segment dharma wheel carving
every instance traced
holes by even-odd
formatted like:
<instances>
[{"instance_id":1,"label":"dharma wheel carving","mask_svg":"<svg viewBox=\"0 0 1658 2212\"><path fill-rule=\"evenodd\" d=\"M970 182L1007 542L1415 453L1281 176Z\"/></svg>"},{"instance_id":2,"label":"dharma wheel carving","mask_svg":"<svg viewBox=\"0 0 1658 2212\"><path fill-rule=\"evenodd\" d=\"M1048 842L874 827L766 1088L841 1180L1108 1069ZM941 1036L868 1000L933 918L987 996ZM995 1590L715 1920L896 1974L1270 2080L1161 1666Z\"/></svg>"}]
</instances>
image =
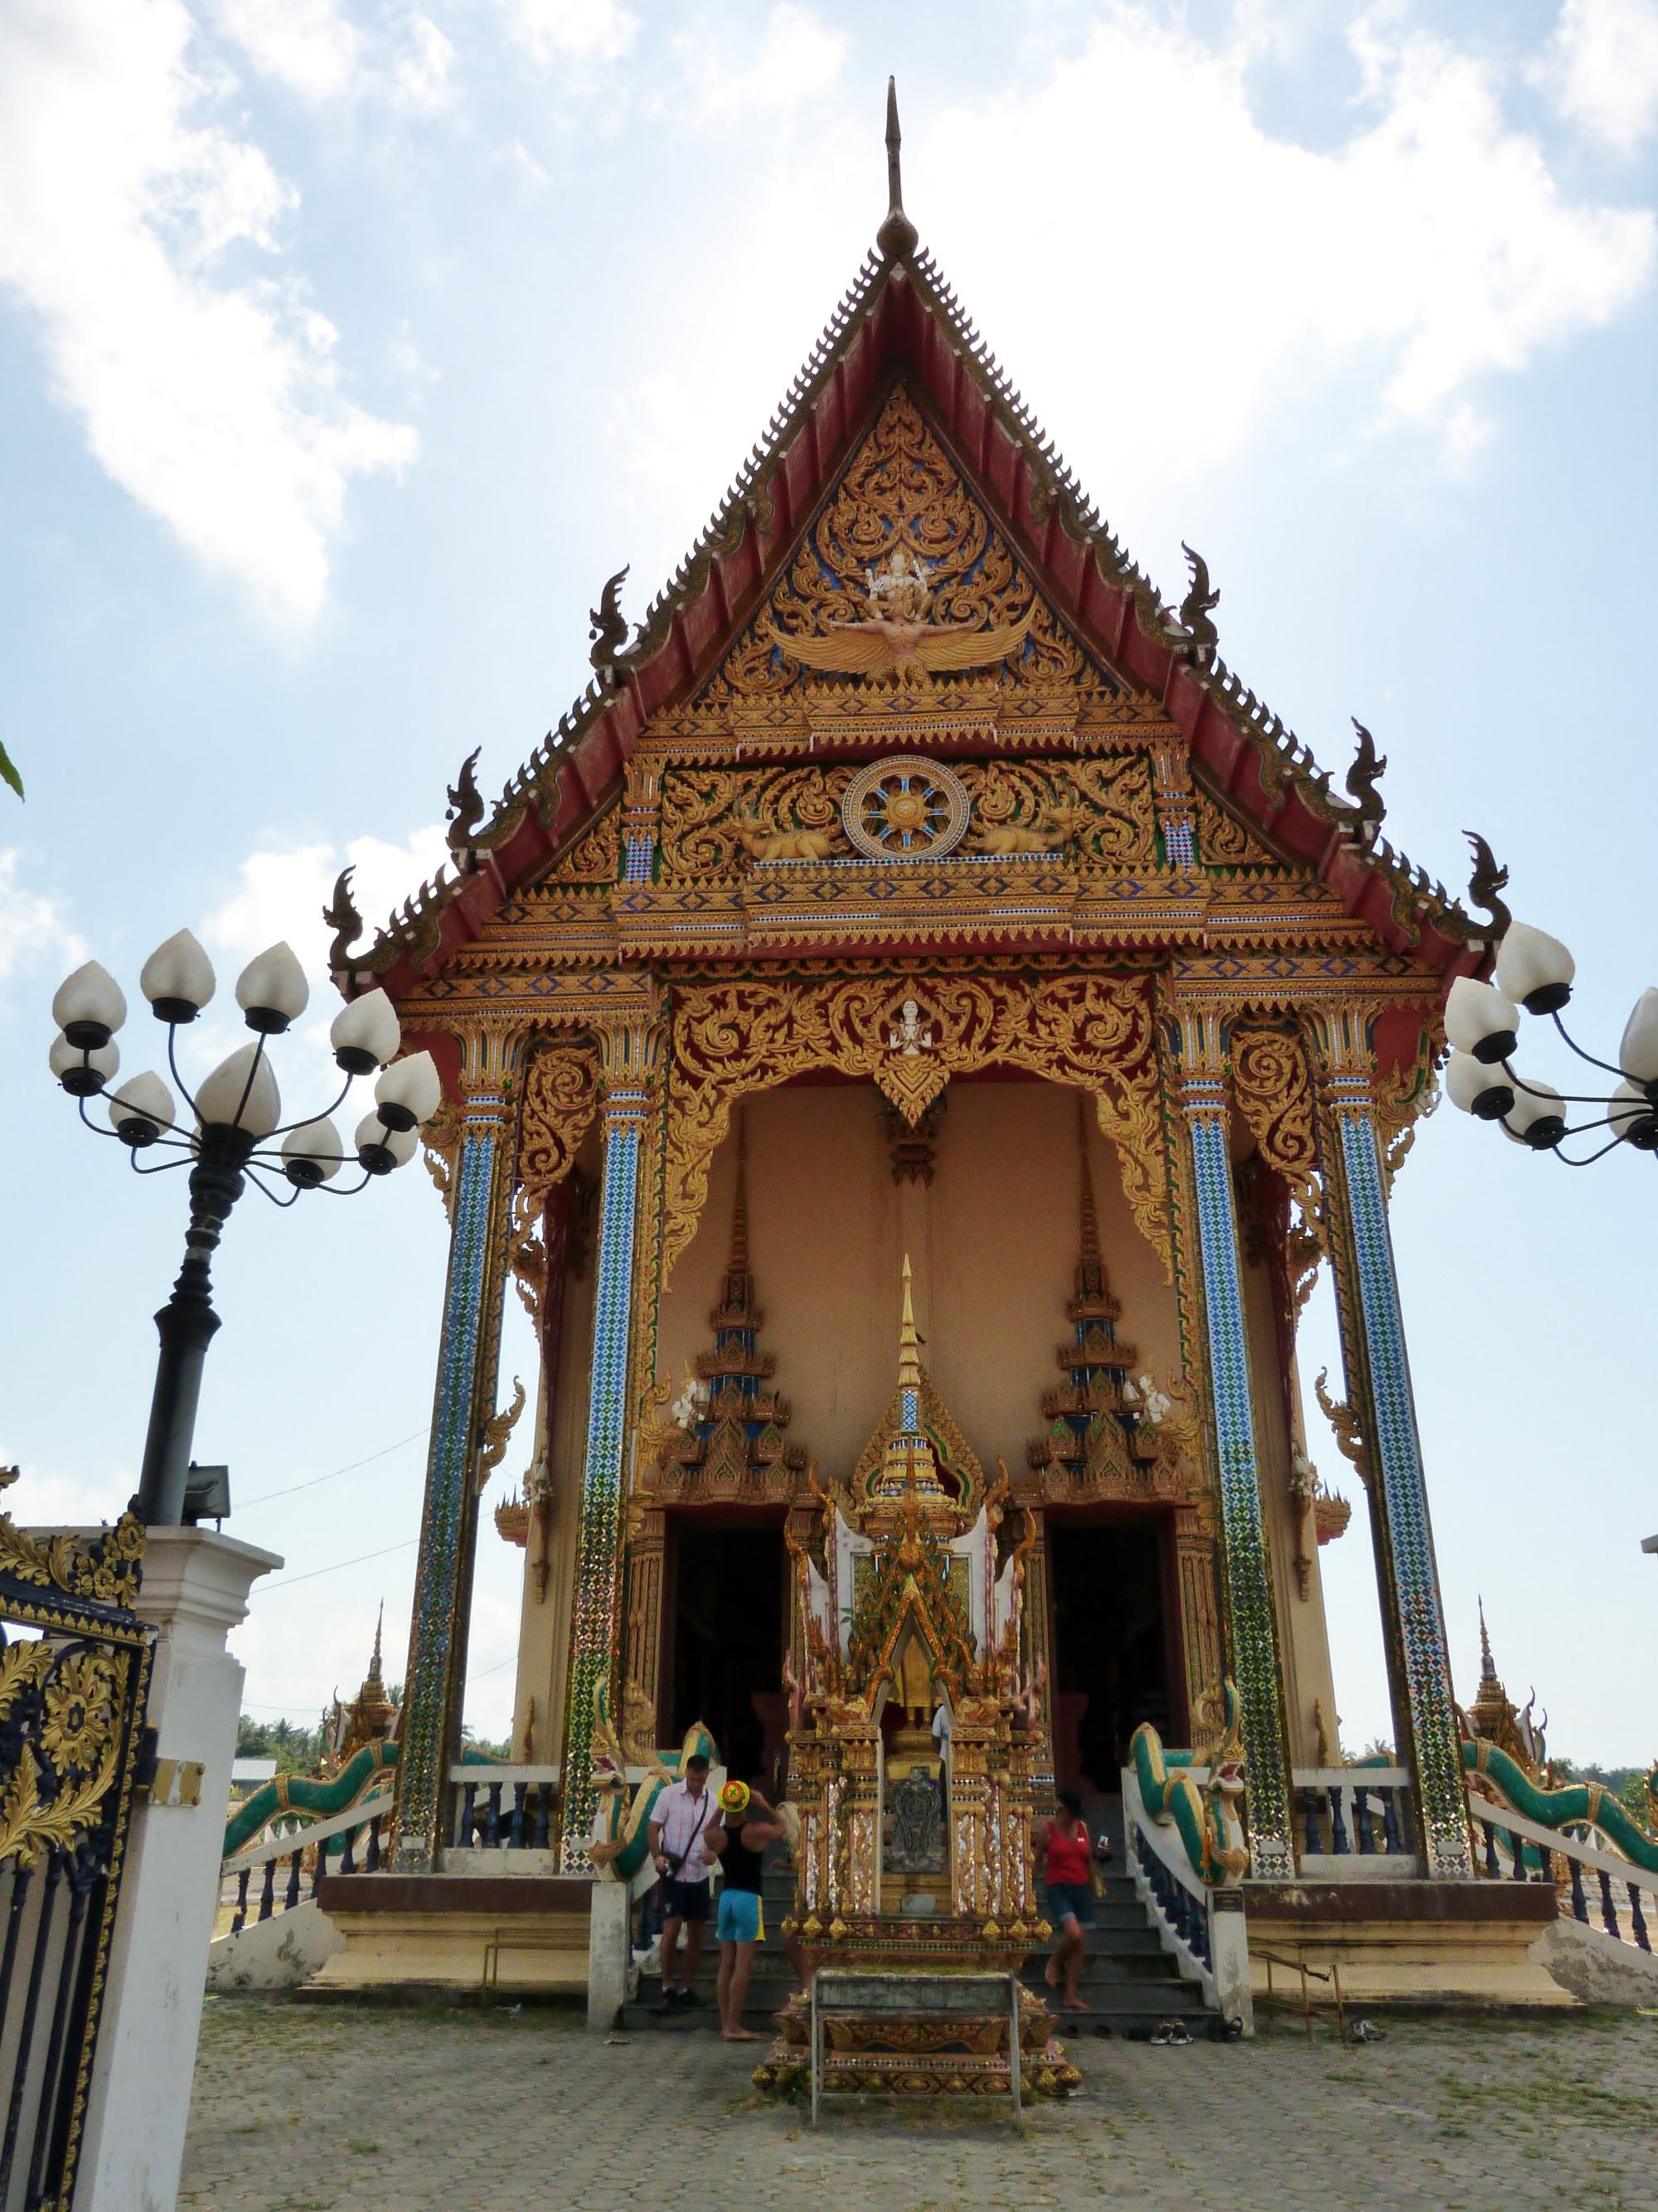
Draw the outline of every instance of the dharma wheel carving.
<instances>
[{"instance_id":1,"label":"dharma wheel carving","mask_svg":"<svg viewBox=\"0 0 1658 2212\"><path fill-rule=\"evenodd\" d=\"M850 781L842 800L842 825L850 842L865 857L878 860L939 860L956 848L968 829L969 799L961 779L943 764L915 757L900 757L869 764Z\"/></svg>"}]
</instances>

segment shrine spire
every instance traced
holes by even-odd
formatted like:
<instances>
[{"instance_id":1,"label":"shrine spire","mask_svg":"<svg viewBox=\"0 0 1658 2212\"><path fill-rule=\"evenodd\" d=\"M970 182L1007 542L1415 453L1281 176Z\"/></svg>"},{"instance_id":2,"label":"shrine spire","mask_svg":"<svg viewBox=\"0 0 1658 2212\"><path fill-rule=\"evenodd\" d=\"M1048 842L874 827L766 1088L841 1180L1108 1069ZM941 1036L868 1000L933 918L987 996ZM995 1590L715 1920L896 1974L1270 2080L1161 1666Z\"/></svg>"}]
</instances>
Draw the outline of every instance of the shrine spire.
<instances>
[{"instance_id":1,"label":"shrine spire","mask_svg":"<svg viewBox=\"0 0 1658 2212\"><path fill-rule=\"evenodd\" d=\"M902 204L901 164L902 134L899 123L895 77L889 77L885 137L887 157L890 204L888 212L877 234L877 244L886 260L902 259L911 253L918 242L918 232L905 213Z\"/></svg>"},{"instance_id":2,"label":"shrine spire","mask_svg":"<svg viewBox=\"0 0 1658 2212\"><path fill-rule=\"evenodd\" d=\"M904 1258L902 1273L902 1304L900 1340L899 1389L919 1389L920 1382L919 1356L919 1340L913 1311L911 1265L908 1254Z\"/></svg>"}]
</instances>

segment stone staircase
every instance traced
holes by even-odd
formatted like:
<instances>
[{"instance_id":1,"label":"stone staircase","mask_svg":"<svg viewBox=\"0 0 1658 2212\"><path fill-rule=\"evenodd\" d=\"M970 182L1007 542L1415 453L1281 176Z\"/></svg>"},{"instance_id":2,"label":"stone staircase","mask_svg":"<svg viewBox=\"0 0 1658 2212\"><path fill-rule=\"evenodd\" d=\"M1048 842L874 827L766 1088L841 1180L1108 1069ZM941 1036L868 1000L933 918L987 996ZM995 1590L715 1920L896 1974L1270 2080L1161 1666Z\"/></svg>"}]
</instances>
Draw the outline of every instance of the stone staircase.
<instances>
[{"instance_id":1,"label":"stone staircase","mask_svg":"<svg viewBox=\"0 0 1658 2212\"><path fill-rule=\"evenodd\" d=\"M1138 1899L1125 1868L1121 1801L1103 1798L1090 1803L1086 1813L1090 1832L1110 1841L1113 1855L1103 1897L1096 1899L1096 1928L1090 1932L1078 1991L1089 2009L1064 2014L1061 2035L1104 2033L1131 2038L1148 2038L1163 2020L1181 2019L1193 2036L1207 2034L1210 2015L1198 1985L1181 1981ZM764 1939L756 1954L744 2020L746 2026L765 2033L797 1986L778 1931L793 1901L793 1871L768 1866L763 1891ZM715 1984L719 1955L711 1923L695 1988L702 2005L665 2013L661 2006L659 1982L642 1981L638 2000L623 2007L620 2025L626 2031L683 2032L719 2027ZM1046 1951L1033 1954L1022 1977L1029 1986L1056 2005L1042 1978Z\"/></svg>"}]
</instances>

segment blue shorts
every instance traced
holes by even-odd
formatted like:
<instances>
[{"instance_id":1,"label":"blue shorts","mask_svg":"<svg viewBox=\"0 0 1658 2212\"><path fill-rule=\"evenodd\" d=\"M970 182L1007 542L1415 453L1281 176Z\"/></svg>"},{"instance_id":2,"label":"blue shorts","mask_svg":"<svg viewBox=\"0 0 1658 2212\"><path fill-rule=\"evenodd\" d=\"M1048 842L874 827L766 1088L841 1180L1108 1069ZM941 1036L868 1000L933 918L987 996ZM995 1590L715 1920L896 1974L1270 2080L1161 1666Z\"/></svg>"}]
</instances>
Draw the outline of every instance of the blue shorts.
<instances>
[{"instance_id":1,"label":"blue shorts","mask_svg":"<svg viewBox=\"0 0 1658 2212\"><path fill-rule=\"evenodd\" d=\"M1074 1918L1081 1928L1095 1926L1094 1899L1090 1885L1048 1882L1045 1885L1048 1917L1057 1930L1066 1917Z\"/></svg>"},{"instance_id":2,"label":"blue shorts","mask_svg":"<svg viewBox=\"0 0 1658 2212\"><path fill-rule=\"evenodd\" d=\"M717 1939L723 1942L752 1942L757 1941L763 1932L760 1896L756 1892L725 1888L720 1894L717 1923Z\"/></svg>"},{"instance_id":3,"label":"blue shorts","mask_svg":"<svg viewBox=\"0 0 1658 2212\"><path fill-rule=\"evenodd\" d=\"M688 1882L669 1876L662 1881L664 1917L689 1922L707 1922L710 1904L710 1880L706 1876L700 1881Z\"/></svg>"}]
</instances>

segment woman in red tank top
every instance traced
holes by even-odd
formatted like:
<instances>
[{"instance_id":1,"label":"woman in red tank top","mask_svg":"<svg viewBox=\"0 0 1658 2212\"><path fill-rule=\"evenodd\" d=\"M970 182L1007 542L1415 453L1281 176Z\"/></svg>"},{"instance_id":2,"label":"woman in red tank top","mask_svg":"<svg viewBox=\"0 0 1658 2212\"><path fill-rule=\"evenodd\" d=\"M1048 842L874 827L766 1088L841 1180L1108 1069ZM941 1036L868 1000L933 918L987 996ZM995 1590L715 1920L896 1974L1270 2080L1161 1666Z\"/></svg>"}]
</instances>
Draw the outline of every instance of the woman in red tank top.
<instances>
[{"instance_id":1,"label":"woman in red tank top","mask_svg":"<svg viewBox=\"0 0 1658 2212\"><path fill-rule=\"evenodd\" d=\"M1042 1861L1048 1916L1056 1932L1056 1944L1044 1972L1048 1986L1057 1989L1063 1975L1065 2008L1081 2012L1090 2008L1078 1996L1078 1983L1085 1949L1084 1929L1095 1925L1091 1879L1091 1841L1082 1815L1082 1800L1073 1790L1059 1790L1054 1817L1038 1824L1032 1838Z\"/></svg>"}]
</instances>

